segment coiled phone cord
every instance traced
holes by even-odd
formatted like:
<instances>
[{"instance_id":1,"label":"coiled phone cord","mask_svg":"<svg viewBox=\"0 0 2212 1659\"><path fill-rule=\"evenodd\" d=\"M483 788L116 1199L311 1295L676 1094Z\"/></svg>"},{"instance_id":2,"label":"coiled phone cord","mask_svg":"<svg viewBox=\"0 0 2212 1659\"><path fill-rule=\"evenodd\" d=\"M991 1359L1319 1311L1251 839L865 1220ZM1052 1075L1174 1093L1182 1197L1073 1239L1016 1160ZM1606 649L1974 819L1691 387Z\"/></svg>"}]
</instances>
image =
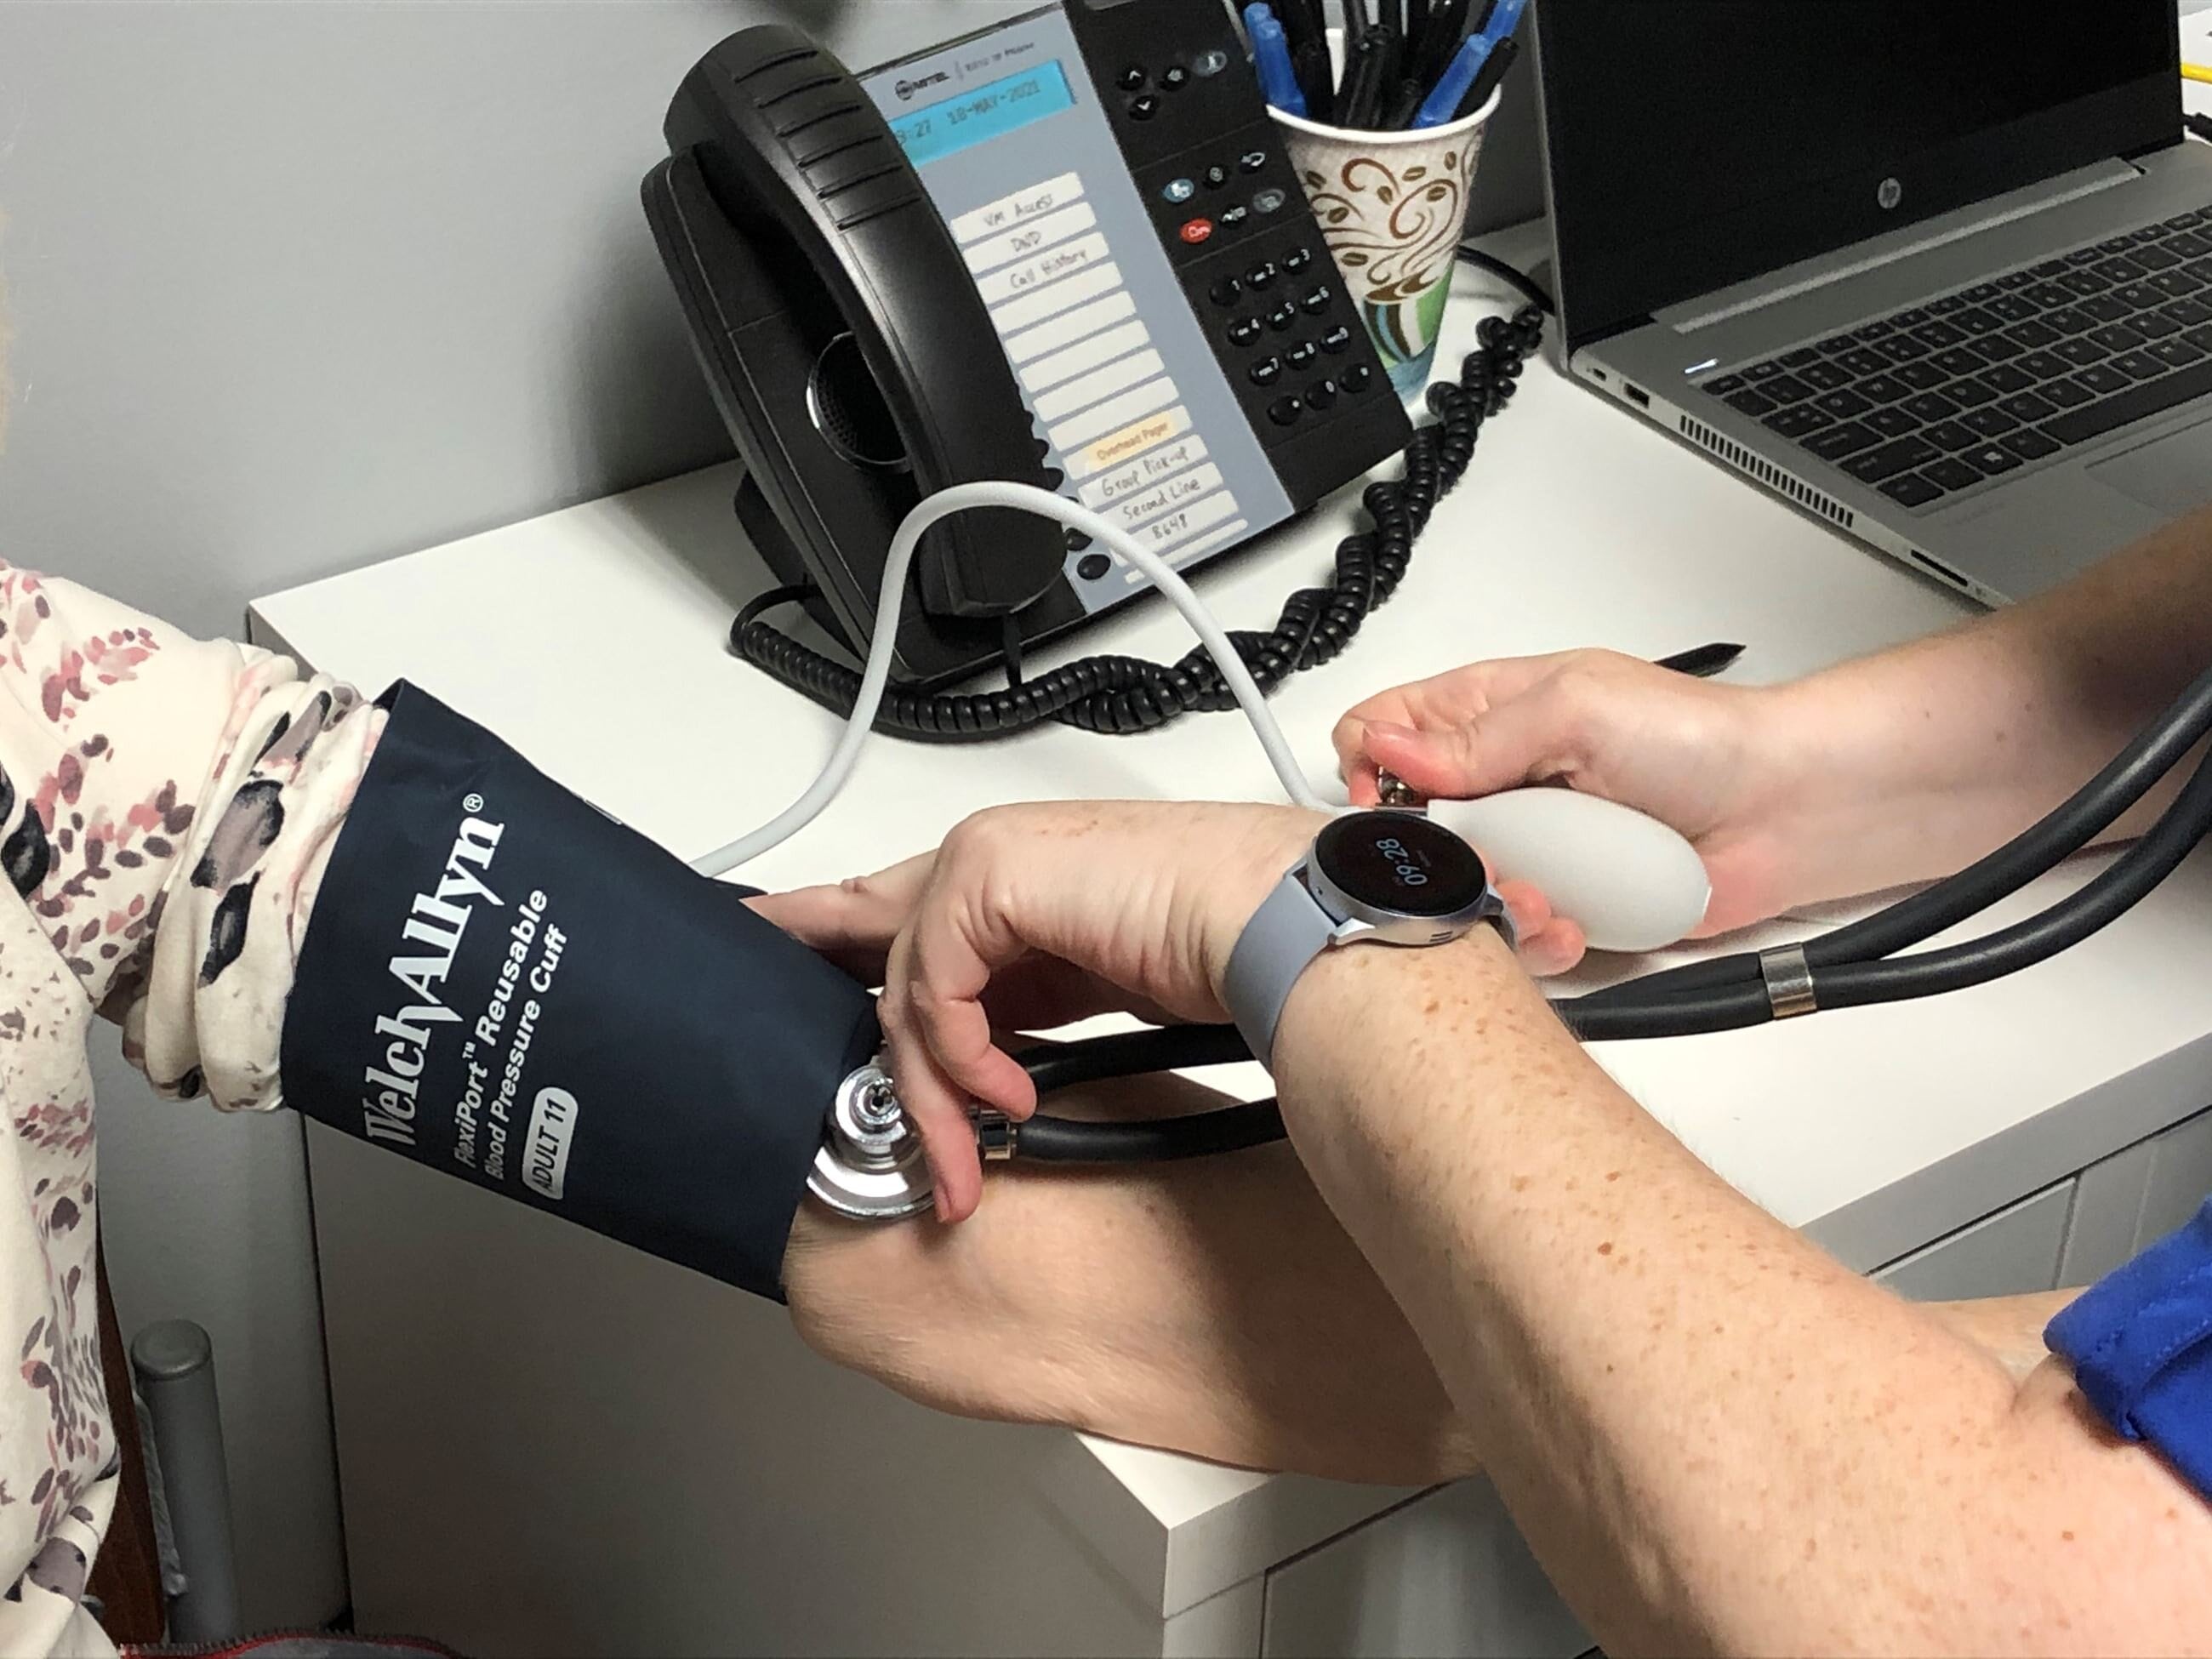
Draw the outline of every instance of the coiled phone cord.
<instances>
[{"instance_id":1,"label":"coiled phone cord","mask_svg":"<svg viewBox=\"0 0 2212 1659\"><path fill-rule=\"evenodd\" d=\"M1483 423L1510 403L1526 362L1542 344L1543 315L1532 305L1510 318L1486 318L1458 380L1432 386L1427 403L1435 420L1419 429L1406 453L1403 478L1370 484L1361 500L1373 528L1346 538L1337 549L1333 584L1291 593L1269 632L1236 631L1227 636L1263 691L1271 691L1291 674L1329 662L1351 642L1370 612L1391 596L1407 572L1413 550L1437 504L1458 484L1469 465ZM920 694L886 690L874 721L876 731L910 739L945 743L992 741L1053 720L1105 736L1153 731L1189 713L1230 710L1238 700L1210 653L1200 646L1170 666L1115 654L1089 657L987 694ZM746 606L732 629L732 647L744 659L833 713L850 715L862 691L863 674L814 651L762 619L763 611L803 596L801 590L780 589Z\"/></svg>"}]
</instances>

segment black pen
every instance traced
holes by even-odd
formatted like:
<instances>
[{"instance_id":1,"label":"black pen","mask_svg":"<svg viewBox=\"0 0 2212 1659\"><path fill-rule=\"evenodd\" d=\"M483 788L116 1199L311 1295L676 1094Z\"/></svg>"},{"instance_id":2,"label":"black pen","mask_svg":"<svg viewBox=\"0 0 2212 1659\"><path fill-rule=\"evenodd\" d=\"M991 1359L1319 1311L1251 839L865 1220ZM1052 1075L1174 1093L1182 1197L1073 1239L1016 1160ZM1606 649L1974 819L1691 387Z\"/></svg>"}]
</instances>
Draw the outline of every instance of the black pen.
<instances>
[{"instance_id":1,"label":"black pen","mask_svg":"<svg viewBox=\"0 0 2212 1659\"><path fill-rule=\"evenodd\" d=\"M1455 118L1464 119L1480 111L1497 90L1519 56L1520 46L1516 37L1509 36L1498 41L1457 109Z\"/></svg>"},{"instance_id":2,"label":"black pen","mask_svg":"<svg viewBox=\"0 0 2212 1659\"><path fill-rule=\"evenodd\" d=\"M1379 124L1385 131L1404 131L1410 128L1429 88L1427 82L1412 76L1400 78L1395 88L1386 100L1386 112Z\"/></svg>"},{"instance_id":3,"label":"black pen","mask_svg":"<svg viewBox=\"0 0 2212 1659\"><path fill-rule=\"evenodd\" d=\"M1379 89L1383 31L1371 27L1349 46L1344 86L1339 100L1338 125L1349 129L1362 129L1370 125L1370 114Z\"/></svg>"},{"instance_id":4,"label":"black pen","mask_svg":"<svg viewBox=\"0 0 2212 1659\"><path fill-rule=\"evenodd\" d=\"M1433 88L1449 66L1467 33L1470 0L1443 0L1430 15L1410 74L1429 88Z\"/></svg>"},{"instance_id":5,"label":"black pen","mask_svg":"<svg viewBox=\"0 0 2212 1659\"><path fill-rule=\"evenodd\" d=\"M1327 125L1334 121L1334 88L1320 0L1280 0L1278 9L1287 35L1294 76L1306 103L1308 118Z\"/></svg>"},{"instance_id":6,"label":"black pen","mask_svg":"<svg viewBox=\"0 0 2212 1659\"><path fill-rule=\"evenodd\" d=\"M1337 124L1336 90L1327 40L1310 40L1293 53L1293 70L1308 103L1308 118L1325 126Z\"/></svg>"},{"instance_id":7,"label":"black pen","mask_svg":"<svg viewBox=\"0 0 2212 1659\"><path fill-rule=\"evenodd\" d=\"M1364 125L1373 130L1385 130L1395 96L1404 57L1404 39L1396 30L1380 25L1376 32L1380 37L1371 95L1365 113Z\"/></svg>"},{"instance_id":8,"label":"black pen","mask_svg":"<svg viewBox=\"0 0 2212 1659\"><path fill-rule=\"evenodd\" d=\"M1350 116L1359 65L1358 46L1372 25L1367 0L1340 0L1342 25L1342 62L1335 99L1336 125L1346 127L1352 125Z\"/></svg>"},{"instance_id":9,"label":"black pen","mask_svg":"<svg viewBox=\"0 0 2212 1659\"><path fill-rule=\"evenodd\" d=\"M1706 678L1716 677L1735 665L1745 653L1746 647L1741 644L1717 642L1656 660L1656 666L1693 678Z\"/></svg>"}]
</instances>

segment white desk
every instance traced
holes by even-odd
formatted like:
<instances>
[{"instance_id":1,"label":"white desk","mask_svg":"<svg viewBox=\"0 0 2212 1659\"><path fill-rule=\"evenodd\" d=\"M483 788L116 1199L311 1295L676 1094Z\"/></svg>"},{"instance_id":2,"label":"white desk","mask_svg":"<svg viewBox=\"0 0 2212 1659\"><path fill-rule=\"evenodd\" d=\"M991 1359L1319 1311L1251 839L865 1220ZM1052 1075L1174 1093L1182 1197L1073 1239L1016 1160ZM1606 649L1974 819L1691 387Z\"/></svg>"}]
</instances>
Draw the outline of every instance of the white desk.
<instances>
[{"instance_id":1,"label":"white desk","mask_svg":"<svg viewBox=\"0 0 2212 1659\"><path fill-rule=\"evenodd\" d=\"M1480 1482L1427 1495L1237 1473L1074 1436L939 1419L812 1358L773 1309L310 1126L314 1196L355 1603L365 1627L420 1631L477 1653L1576 1651L1583 1645ZM1930 1296L2031 1288L2099 1272L2212 1173L2210 1119L2154 1140L2212 1103L2212 867L2200 858L2118 927L2045 968L1960 998L1819 1018L1727 1037L1609 1048L1603 1060L1724 1176L1852 1263ZM729 515L734 472L722 468L565 511L261 601L256 636L369 688L404 675L500 732L557 777L687 855L779 809L811 777L832 737L830 719L729 658L722 642L732 610L767 580ZM1654 655L1721 637L1750 643L1742 676L1776 679L1952 623L1961 605L1538 368L1429 530L1405 586L1339 662L1287 685L1275 704L1315 777L1328 777L1331 720L1365 693L1477 657L1596 643ZM1057 730L981 750L876 745L848 793L808 833L745 872L772 886L868 870L931 842L966 813L995 801L1067 796L1273 798L1273 778L1240 719L1224 714L1127 741ZM1233 626L1271 621L1285 589L1319 579L1349 505L1205 574L1200 588ZM1188 642L1166 607L1148 603L1064 648L1172 657ZM2045 904L2078 874L2053 876L2005 914ZM1483 307L1462 300L1455 325L1464 337Z\"/></svg>"}]
</instances>

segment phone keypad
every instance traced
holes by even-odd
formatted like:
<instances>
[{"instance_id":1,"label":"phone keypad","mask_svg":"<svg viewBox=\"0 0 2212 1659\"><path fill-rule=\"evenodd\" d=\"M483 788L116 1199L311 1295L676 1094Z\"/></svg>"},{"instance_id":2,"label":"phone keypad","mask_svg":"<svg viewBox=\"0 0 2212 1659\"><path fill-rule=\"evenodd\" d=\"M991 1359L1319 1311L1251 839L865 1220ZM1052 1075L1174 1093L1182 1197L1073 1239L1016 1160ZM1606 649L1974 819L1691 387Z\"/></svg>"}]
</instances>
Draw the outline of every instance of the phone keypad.
<instances>
[{"instance_id":1,"label":"phone keypad","mask_svg":"<svg viewBox=\"0 0 2212 1659\"><path fill-rule=\"evenodd\" d=\"M1286 216L1272 237L1267 230L1291 203L1296 179L1272 125L1211 137L1193 149L1168 156L1139 175L1170 256L1179 264L1194 264L1187 291L1217 330L1217 349L1252 418L1288 428L1327 413L1376 384L1371 365L1334 362L1353 352L1358 338L1349 304L1312 224L1296 228Z\"/></svg>"},{"instance_id":2,"label":"phone keypad","mask_svg":"<svg viewBox=\"0 0 2212 1659\"><path fill-rule=\"evenodd\" d=\"M1352 349L1358 337L1351 325L1339 319L1312 334L1301 331L1285 340L1304 318L1327 321L1339 302L1339 291L1331 282L1314 283L1301 292L1296 288L1264 310L1250 304L1255 295L1268 295L1316 267L1318 257L1313 246L1302 243L1275 252L1238 275L1224 275L1209 286L1206 295L1219 313L1228 313L1222 332L1228 346L1244 359L1245 378L1253 387L1271 392L1316 370L1327 357L1340 356ZM1310 416L1328 413L1344 398L1358 397L1375 382L1374 371L1367 363L1354 363L1267 401L1263 411L1276 426L1291 427Z\"/></svg>"}]
</instances>

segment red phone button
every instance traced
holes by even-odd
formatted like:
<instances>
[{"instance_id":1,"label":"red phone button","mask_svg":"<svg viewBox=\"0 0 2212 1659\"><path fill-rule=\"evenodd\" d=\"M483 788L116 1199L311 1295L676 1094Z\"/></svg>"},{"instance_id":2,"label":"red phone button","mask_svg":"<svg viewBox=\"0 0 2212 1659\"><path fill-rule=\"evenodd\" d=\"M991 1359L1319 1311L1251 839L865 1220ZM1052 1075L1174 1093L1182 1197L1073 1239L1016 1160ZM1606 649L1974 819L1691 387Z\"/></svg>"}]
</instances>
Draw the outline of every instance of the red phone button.
<instances>
[{"instance_id":1,"label":"red phone button","mask_svg":"<svg viewBox=\"0 0 2212 1659\"><path fill-rule=\"evenodd\" d=\"M1195 246L1206 241L1214 233L1215 226L1212 220L1201 217L1186 222L1181 228L1181 238L1188 244Z\"/></svg>"}]
</instances>

